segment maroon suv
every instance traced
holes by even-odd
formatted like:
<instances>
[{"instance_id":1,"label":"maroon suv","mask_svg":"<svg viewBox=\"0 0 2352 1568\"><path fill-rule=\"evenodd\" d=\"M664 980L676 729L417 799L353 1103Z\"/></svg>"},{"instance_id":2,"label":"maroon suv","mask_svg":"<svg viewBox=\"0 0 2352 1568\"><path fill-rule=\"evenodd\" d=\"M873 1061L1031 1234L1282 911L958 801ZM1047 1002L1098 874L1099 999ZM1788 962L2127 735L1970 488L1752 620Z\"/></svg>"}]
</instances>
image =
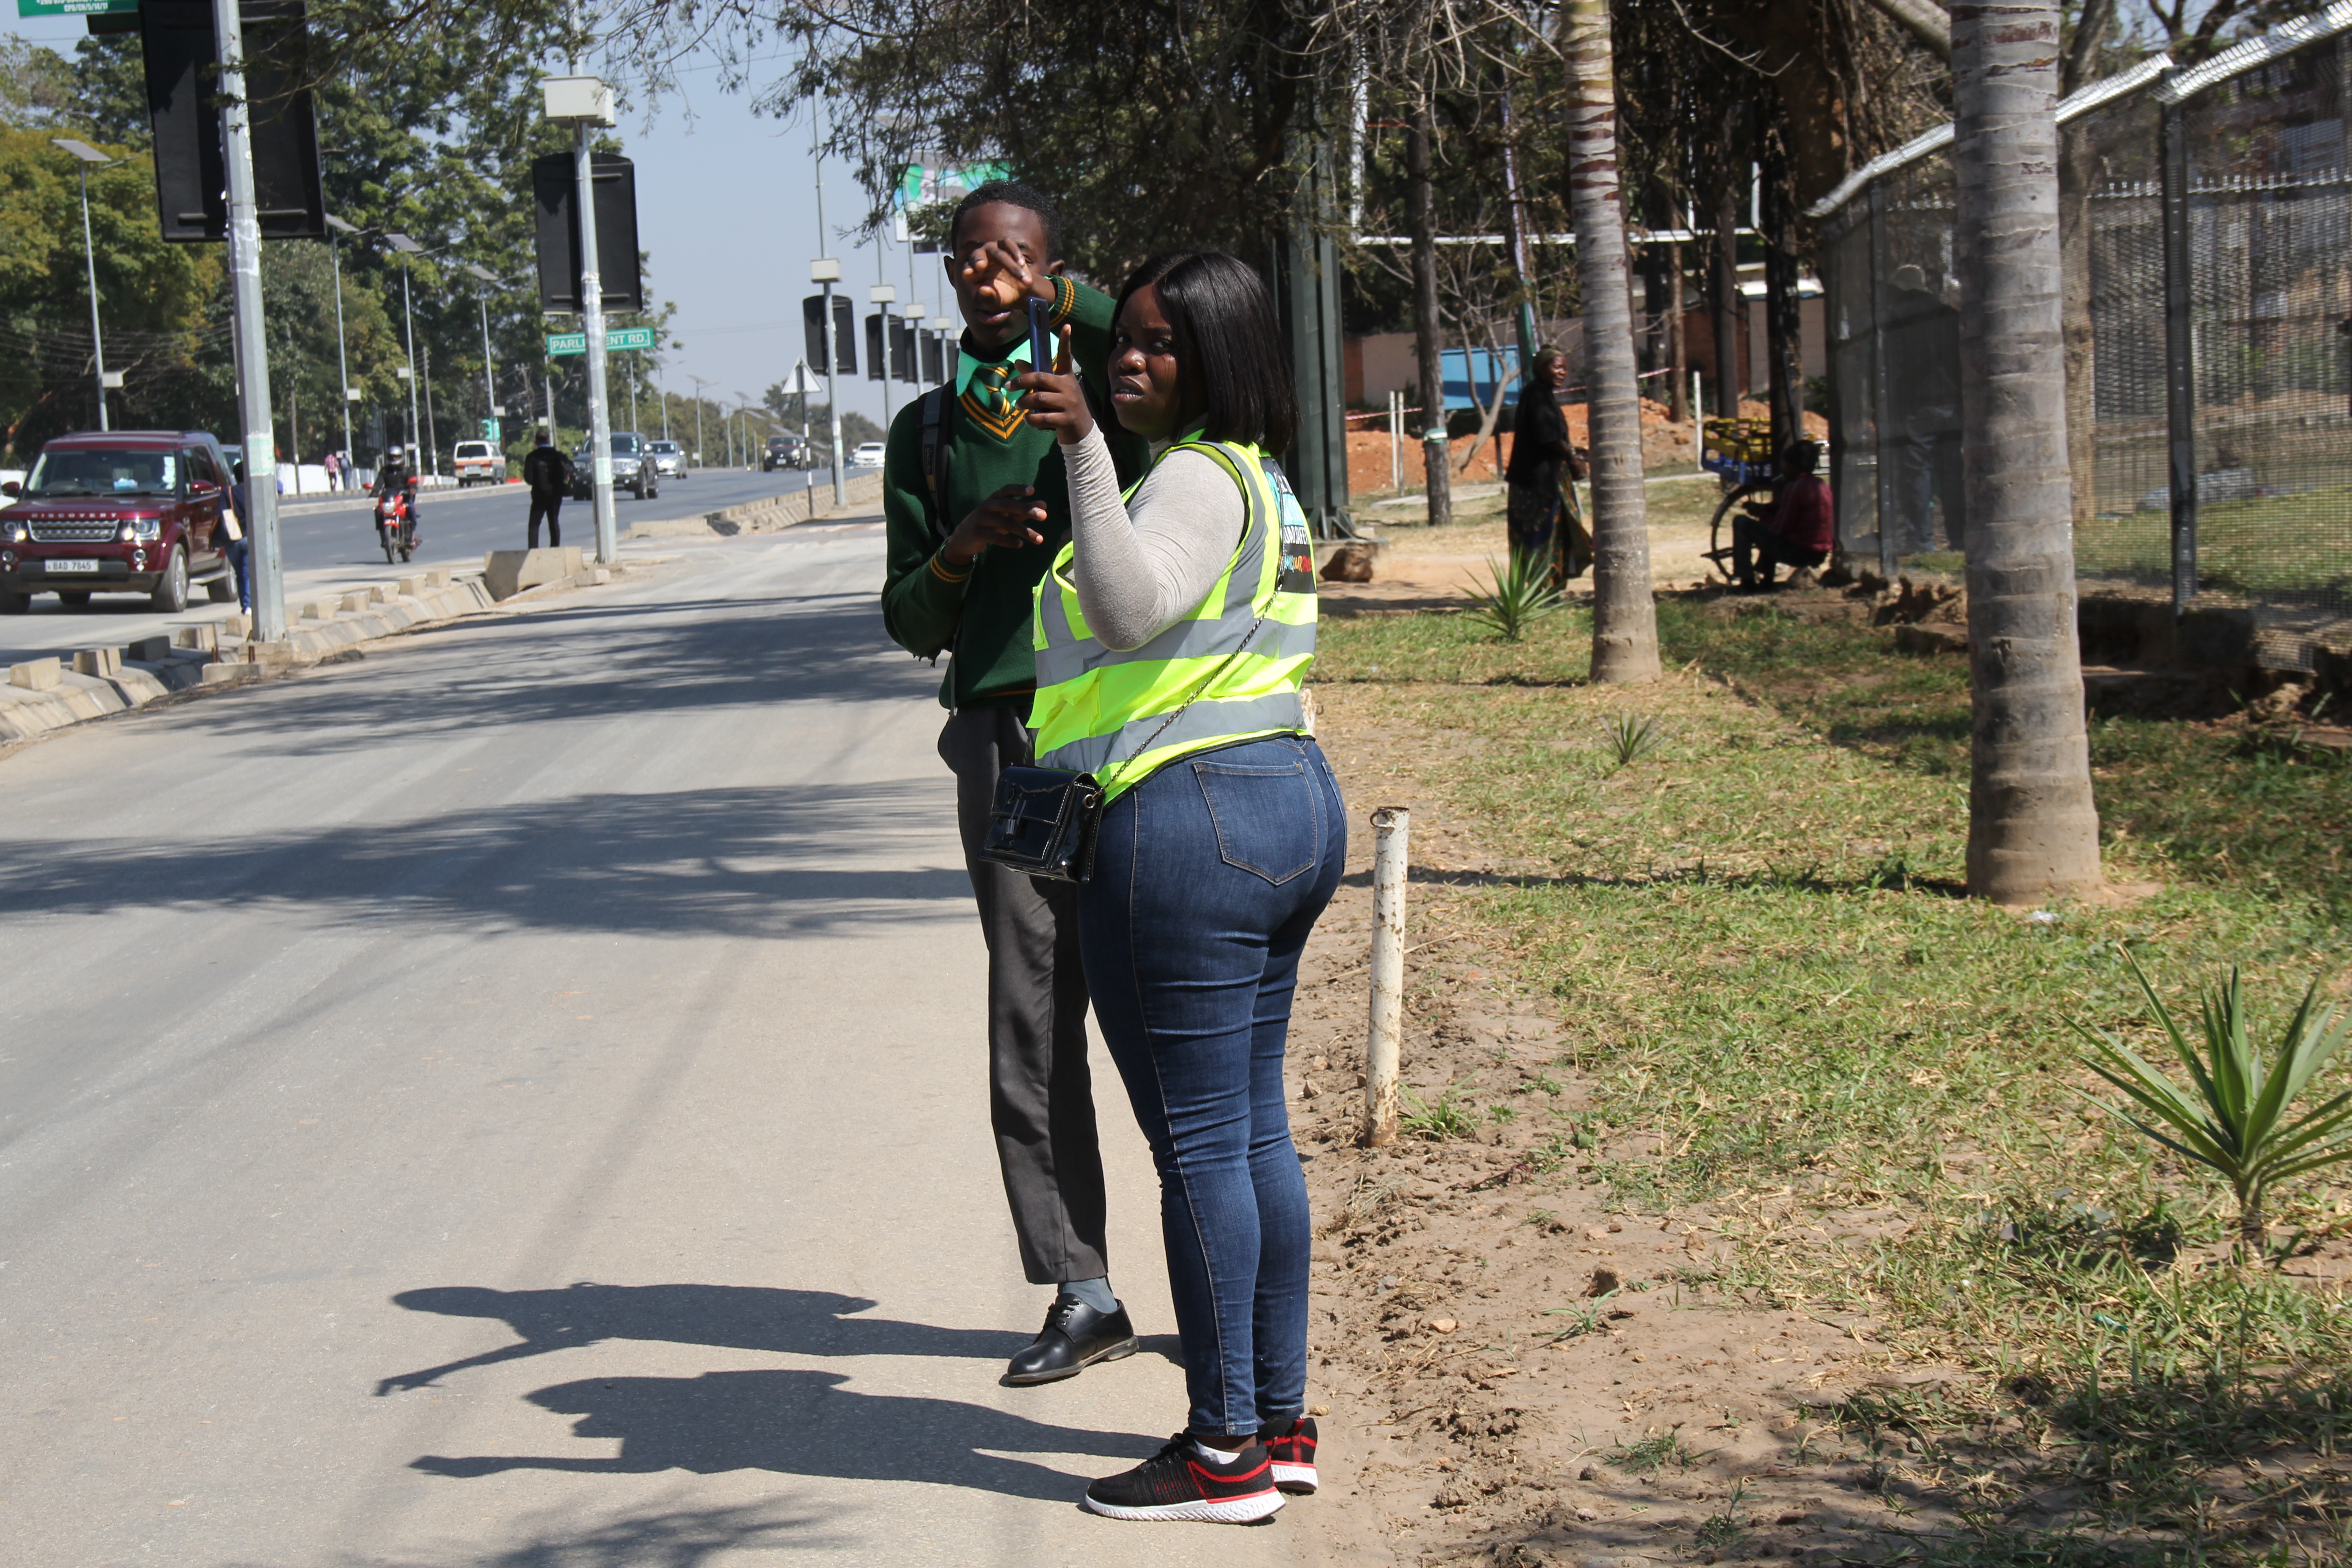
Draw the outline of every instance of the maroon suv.
<instances>
[{"instance_id":1,"label":"maroon suv","mask_svg":"<svg viewBox=\"0 0 2352 1568\"><path fill-rule=\"evenodd\" d=\"M186 608L192 583L203 583L214 602L234 601L236 594L231 565L215 533L227 499L229 466L216 440L208 432L74 433L46 443L24 483L0 486L11 502L0 508L0 614L23 614L32 595L53 591L68 607L86 605L93 593L145 593L155 609L172 613Z\"/></svg>"}]
</instances>

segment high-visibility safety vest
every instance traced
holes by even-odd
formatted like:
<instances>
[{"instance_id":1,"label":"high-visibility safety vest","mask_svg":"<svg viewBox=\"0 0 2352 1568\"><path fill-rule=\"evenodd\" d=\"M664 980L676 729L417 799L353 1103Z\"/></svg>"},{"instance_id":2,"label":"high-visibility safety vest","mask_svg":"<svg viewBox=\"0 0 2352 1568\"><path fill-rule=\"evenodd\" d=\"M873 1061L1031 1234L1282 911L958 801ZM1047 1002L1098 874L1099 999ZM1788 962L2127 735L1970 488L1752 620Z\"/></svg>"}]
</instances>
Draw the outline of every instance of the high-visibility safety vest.
<instances>
[{"instance_id":1,"label":"high-visibility safety vest","mask_svg":"<svg viewBox=\"0 0 2352 1568\"><path fill-rule=\"evenodd\" d=\"M1032 716L1038 765L1092 774L1109 801L1183 756L1246 739L1301 731L1306 727L1300 689L1314 655L1317 605L1311 535L1304 514L1281 468L1255 446L1192 439L1167 449L1199 451L1222 466L1244 493L1247 517L1242 535L1217 582L1196 607L1141 646L1127 650L1111 649L1089 634L1070 574L1076 545L1066 542L1037 590L1034 627L1038 684Z\"/></svg>"}]
</instances>

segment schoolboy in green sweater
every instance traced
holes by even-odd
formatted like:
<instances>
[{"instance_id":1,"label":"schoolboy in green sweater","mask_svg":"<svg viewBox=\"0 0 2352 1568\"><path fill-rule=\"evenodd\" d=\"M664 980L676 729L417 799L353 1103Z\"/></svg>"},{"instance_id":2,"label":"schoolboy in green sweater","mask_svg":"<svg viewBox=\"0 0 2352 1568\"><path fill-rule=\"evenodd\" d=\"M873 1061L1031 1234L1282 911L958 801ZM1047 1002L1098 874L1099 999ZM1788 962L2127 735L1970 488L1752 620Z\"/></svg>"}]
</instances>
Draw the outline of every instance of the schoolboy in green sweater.
<instances>
[{"instance_id":1,"label":"schoolboy in green sweater","mask_svg":"<svg viewBox=\"0 0 2352 1568\"><path fill-rule=\"evenodd\" d=\"M939 698L950 711L938 750L956 776L959 825L989 954L989 1029L992 1127L1026 1279L1058 1288L1041 1332L1012 1362L1003 1381L1016 1385L1055 1381L1136 1350L1135 1330L1109 1288L1104 1235L1106 1204L1087 1058L1087 994L1079 955L1074 885L1039 881L979 857L999 771L1033 761L1029 710L1036 682L1031 629L1034 589L1069 529L1066 477L1054 434L1027 425L1010 381L1029 367L1026 299L1045 300L1055 329L1068 325L1080 372L1096 389L1106 387L1113 300L1062 274L1056 216L1051 199L1017 182L991 182L973 190L956 208L945 262L965 321L954 379L943 394L914 399L891 423L883 470L888 557L881 605L890 637L919 658L950 654ZM1127 437L1113 438L1124 474L1140 474L1149 453ZM927 405L933 423L934 460L925 461Z\"/></svg>"}]
</instances>

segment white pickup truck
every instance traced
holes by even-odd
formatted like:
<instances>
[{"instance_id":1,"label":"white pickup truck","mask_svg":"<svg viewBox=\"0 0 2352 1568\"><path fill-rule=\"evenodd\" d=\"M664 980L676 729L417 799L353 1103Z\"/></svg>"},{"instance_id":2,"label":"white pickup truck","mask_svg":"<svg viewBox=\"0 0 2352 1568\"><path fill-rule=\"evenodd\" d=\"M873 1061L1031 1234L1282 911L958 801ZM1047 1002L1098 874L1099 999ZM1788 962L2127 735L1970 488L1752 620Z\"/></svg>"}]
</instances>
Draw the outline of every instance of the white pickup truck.
<instances>
[{"instance_id":1,"label":"white pickup truck","mask_svg":"<svg viewBox=\"0 0 2352 1568\"><path fill-rule=\"evenodd\" d=\"M502 450L488 441L473 440L457 442L454 453L454 463L458 487L464 489L477 483L503 484L507 476L507 459Z\"/></svg>"}]
</instances>

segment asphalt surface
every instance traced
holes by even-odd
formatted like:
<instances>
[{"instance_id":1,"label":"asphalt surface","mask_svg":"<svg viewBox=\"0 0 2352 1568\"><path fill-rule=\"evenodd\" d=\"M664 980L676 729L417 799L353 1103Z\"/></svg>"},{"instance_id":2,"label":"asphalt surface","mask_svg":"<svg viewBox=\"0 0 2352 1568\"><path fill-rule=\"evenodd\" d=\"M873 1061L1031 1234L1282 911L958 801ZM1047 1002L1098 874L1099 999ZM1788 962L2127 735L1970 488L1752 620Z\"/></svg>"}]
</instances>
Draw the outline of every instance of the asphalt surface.
<instances>
[{"instance_id":1,"label":"asphalt surface","mask_svg":"<svg viewBox=\"0 0 2352 1568\"><path fill-rule=\"evenodd\" d=\"M530 503L525 487L515 485L422 490L419 501L419 550L413 565L478 564L487 551L524 546ZM287 572L383 563L373 521L373 504L364 498L327 502L281 497L281 552ZM615 493L617 524L625 535L631 521L709 510L802 489L806 482L829 489L830 468L812 472L700 469L687 479L663 481L654 497L639 502L625 489ZM593 503L567 500L561 519L566 543L593 546Z\"/></svg>"},{"instance_id":2,"label":"asphalt surface","mask_svg":"<svg viewBox=\"0 0 2352 1568\"><path fill-rule=\"evenodd\" d=\"M437 565L478 570L487 551L524 547L530 501L521 485L422 491L417 552L410 563L386 563L373 524L373 501L362 495L330 500L281 497L281 542L289 617L310 598L331 595ZM65 606L54 595L36 595L26 615L0 617L0 666L46 655L68 655L79 648L112 646L218 618L236 606L210 602L204 588L196 587L186 612L158 615L143 595L100 595L79 608ZM682 483L672 479L643 503L623 492L616 497L616 518L623 535L634 521L694 515L804 488L803 473L703 469ZM594 552L593 504L567 500L562 514L564 542ZM805 476L829 492L829 468Z\"/></svg>"},{"instance_id":3,"label":"asphalt surface","mask_svg":"<svg viewBox=\"0 0 2352 1568\"><path fill-rule=\"evenodd\" d=\"M1095 1057L1111 1187L1114 1279L1147 1337L1145 1352L1055 1386L1007 1391L994 1380L1047 1305L1020 1277L987 1135L981 952L936 740L935 672L887 645L878 626L879 530L869 522L681 546L648 575L371 647L359 660L79 728L0 758L12 828L0 847L0 937L10 957L0 1096L0 1562L203 1567L768 1563L1203 1564L1246 1568L1309 1553L1311 1499L1259 1530L1112 1523L1076 1510L1085 1480L1147 1456L1183 1418L1148 1158L1106 1059Z\"/></svg>"}]
</instances>

